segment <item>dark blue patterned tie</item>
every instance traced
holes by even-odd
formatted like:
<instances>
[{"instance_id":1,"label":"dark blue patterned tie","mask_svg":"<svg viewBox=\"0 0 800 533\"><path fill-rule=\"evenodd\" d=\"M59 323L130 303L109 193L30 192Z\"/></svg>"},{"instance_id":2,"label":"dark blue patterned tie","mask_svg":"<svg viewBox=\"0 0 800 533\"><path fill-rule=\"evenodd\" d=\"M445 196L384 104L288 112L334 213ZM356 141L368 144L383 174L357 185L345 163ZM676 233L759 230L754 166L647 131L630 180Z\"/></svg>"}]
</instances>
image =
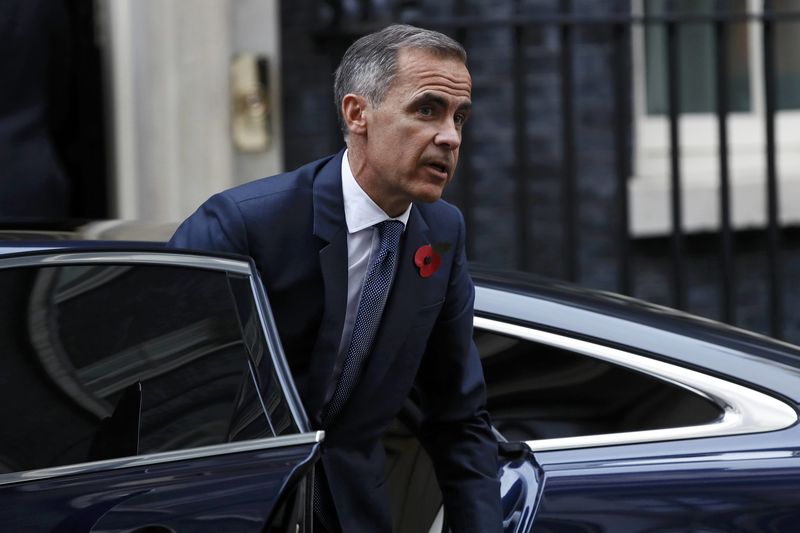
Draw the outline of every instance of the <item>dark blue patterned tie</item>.
<instances>
[{"instance_id":1,"label":"dark blue patterned tie","mask_svg":"<svg viewBox=\"0 0 800 533\"><path fill-rule=\"evenodd\" d=\"M387 220L376 225L379 236L379 245L369 265L364 281L348 350L343 362L342 370L334 392L322 420L323 428L327 428L345 404L356 385L365 361L371 349L394 276L398 246L404 227L402 222L394 220Z\"/></svg>"},{"instance_id":2,"label":"dark blue patterned tie","mask_svg":"<svg viewBox=\"0 0 800 533\"><path fill-rule=\"evenodd\" d=\"M395 220L389 220L377 224L379 244L368 267L364 281L349 346L343 362L342 370L333 395L322 417L322 427L326 429L345 404L356 385L365 361L371 349L394 276L399 241L404 229L403 223ZM313 485L315 514L329 531L333 522L332 503L329 492L322 489L324 472L318 472Z\"/></svg>"}]
</instances>

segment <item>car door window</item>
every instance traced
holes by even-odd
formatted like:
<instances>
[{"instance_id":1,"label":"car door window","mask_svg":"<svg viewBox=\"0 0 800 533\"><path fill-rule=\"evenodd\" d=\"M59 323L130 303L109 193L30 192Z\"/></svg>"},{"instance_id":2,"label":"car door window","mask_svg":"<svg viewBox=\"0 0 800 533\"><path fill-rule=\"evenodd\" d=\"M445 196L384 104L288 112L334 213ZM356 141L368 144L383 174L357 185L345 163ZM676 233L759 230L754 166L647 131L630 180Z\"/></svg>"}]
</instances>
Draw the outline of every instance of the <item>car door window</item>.
<instances>
[{"instance_id":1,"label":"car door window","mask_svg":"<svg viewBox=\"0 0 800 533\"><path fill-rule=\"evenodd\" d=\"M699 425L714 422L722 416L722 410L715 404L694 392L629 368L562 348L495 332L476 329L475 340L481 355L488 391L488 407L496 427L507 439L525 441L619 433Z\"/></svg>"},{"instance_id":2,"label":"car door window","mask_svg":"<svg viewBox=\"0 0 800 533\"><path fill-rule=\"evenodd\" d=\"M118 264L114 265L72 265L0 269L0 431L0 472L22 471L129 455L169 451L298 432L270 359L251 292L239 290L249 285L247 276L218 270L172 266Z\"/></svg>"}]
</instances>

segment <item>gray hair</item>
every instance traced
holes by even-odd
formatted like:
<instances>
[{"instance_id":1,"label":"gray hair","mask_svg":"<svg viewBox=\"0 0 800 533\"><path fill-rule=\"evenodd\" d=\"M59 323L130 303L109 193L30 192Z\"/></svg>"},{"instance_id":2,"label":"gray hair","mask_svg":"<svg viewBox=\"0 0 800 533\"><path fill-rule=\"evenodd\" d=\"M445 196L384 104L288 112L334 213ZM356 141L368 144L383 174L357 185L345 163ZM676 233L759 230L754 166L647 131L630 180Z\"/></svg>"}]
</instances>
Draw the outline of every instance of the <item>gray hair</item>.
<instances>
[{"instance_id":1,"label":"gray hair","mask_svg":"<svg viewBox=\"0 0 800 533\"><path fill-rule=\"evenodd\" d=\"M341 107L344 96L351 93L363 96L372 105L377 106L382 102L397 73L397 60L400 49L419 49L427 51L444 58L457 58L466 64L467 54L463 47L453 39L441 33L408 25L391 25L379 31L360 38L348 48L335 72L334 83L334 97L340 125L346 141L349 132L343 117Z\"/></svg>"}]
</instances>

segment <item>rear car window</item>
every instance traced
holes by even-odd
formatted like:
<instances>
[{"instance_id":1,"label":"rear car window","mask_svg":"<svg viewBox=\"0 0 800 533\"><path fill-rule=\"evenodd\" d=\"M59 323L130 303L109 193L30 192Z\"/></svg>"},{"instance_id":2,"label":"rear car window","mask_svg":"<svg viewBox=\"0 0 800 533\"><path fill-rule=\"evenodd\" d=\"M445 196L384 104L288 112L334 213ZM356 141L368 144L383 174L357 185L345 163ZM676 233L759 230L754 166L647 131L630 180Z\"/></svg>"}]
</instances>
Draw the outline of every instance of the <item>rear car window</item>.
<instances>
[{"instance_id":1,"label":"rear car window","mask_svg":"<svg viewBox=\"0 0 800 533\"><path fill-rule=\"evenodd\" d=\"M509 440L535 440L619 433L700 425L717 421L724 414L717 405L693 392L649 375L615 364L565 349L497 333L476 329L475 340L481 357L487 384L487 404L495 427Z\"/></svg>"}]
</instances>

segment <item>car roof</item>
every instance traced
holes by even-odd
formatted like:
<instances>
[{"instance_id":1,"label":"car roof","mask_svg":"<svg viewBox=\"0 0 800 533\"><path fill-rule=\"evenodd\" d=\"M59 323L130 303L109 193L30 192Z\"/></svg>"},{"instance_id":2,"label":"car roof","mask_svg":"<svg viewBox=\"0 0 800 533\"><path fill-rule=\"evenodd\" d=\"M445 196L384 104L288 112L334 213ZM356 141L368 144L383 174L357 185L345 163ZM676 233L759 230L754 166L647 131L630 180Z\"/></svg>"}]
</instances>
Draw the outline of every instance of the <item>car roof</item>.
<instances>
[{"instance_id":1,"label":"car roof","mask_svg":"<svg viewBox=\"0 0 800 533\"><path fill-rule=\"evenodd\" d=\"M615 293L591 289L526 273L500 270L475 264L470 270L477 287L523 296L551 304L546 312L530 309L518 318L537 323L547 329L574 332L582 336L627 345L639 345L655 352L669 353L659 349L658 332L687 337L733 351L769 359L800 368L800 347L789 343L699 316ZM480 297L476 302L476 313L497 314L504 313L499 304L483 303ZM608 328L612 321L618 324L624 322L625 327ZM553 312L558 308L568 309L573 312Z\"/></svg>"}]
</instances>

